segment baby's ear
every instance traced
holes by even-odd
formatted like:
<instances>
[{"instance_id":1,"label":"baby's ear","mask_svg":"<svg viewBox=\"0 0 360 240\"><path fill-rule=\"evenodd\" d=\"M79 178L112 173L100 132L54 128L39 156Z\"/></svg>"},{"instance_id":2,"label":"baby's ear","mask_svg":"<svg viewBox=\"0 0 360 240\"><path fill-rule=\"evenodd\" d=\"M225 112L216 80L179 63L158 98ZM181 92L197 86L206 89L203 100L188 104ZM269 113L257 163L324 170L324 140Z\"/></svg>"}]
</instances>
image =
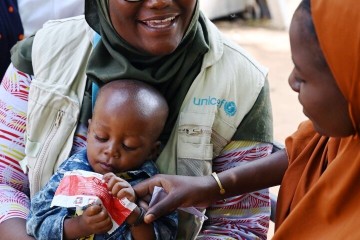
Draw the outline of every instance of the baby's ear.
<instances>
[{"instance_id":1,"label":"baby's ear","mask_svg":"<svg viewBox=\"0 0 360 240\"><path fill-rule=\"evenodd\" d=\"M149 157L150 160L154 160L155 161L158 157L160 153L161 142L160 141L156 141L155 143L154 141Z\"/></svg>"}]
</instances>

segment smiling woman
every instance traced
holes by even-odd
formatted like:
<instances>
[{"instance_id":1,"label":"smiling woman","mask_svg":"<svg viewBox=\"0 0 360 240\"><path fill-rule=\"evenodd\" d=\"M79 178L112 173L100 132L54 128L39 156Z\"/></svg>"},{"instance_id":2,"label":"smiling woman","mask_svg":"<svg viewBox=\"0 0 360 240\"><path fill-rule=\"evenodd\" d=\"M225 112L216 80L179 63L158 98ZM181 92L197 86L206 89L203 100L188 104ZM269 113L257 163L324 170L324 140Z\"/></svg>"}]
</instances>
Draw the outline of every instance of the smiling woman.
<instances>
[{"instance_id":1,"label":"smiling woman","mask_svg":"<svg viewBox=\"0 0 360 240\"><path fill-rule=\"evenodd\" d=\"M209 183L216 181L211 176L212 172L220 172L270 154L272 150L272 119L266 68L257 63L250 55L237 45L224 38L215 25L200 12L198 0L150 0L136 1L114 0L86 0L85 5L85 18L81 16L49 22L33 36L17 44L13 51L12 62L1 89L0 99L4 120L0 122L0 130L9 134L10 138L0 138L0 164L5 165L6 170L18 173L21 165L28 174L18 181L15 174L3 174L4 170L0 169L1 176L9 176L0 182L7 192L0 200L4 209L1 216L0 233L8 239L13 239L24 231L15 231L10 226L15 223L23 230L29 201L26 189L18 188L19 182L27 186L29 179L31 196L35 195L47 182L59 165L71 154L81 151L84 147L92 110L91 103L96 99L96 89L116 80L133 79L145 82L157 89L165 98L169 107L169 115L159 139L162 143L161 152L156 161L159 172L177 175L209 176ZM238 196L230 201L220 201L213 204L206 213L210 219L205 223L191 214L180 212L178 239L211 238L265 238L270 214L270 204L267 188L254 193ZM19 117L25 122L20 129L13 124ZM200 105L193 99L210 99L208 103ZM14 214L15 209L24 209L19 213ZM26 127L26 140L22 137ZM20 194L25 200L17 200ZM163 238L172 238L169 233ZM123 238L131 239L131 234ZM20 94L13 89L20 89Z\"/></svg>"},{"instance_id":2,"label":"smiling woman","mask_svg":"<svg viewBox=\"0 0 360 240\"><path fill-rule=\"evenodd\" d=\"M110 16L112 24L115 29L120 36L123 36L124 40L132 44L132 46L139 50L146 52L152 55L166 55L173 52L181 42L193 16L196 1L190 0L183 0L175 1L171 4L164 1L160 5L158 1L153 1L135 2L130 4L124 1L113 1L109 1ZM149 11L148 9L164 8L165 6L168 11ZM107 11L107 7L104 11Z\"/></svg>"}]
</instances>

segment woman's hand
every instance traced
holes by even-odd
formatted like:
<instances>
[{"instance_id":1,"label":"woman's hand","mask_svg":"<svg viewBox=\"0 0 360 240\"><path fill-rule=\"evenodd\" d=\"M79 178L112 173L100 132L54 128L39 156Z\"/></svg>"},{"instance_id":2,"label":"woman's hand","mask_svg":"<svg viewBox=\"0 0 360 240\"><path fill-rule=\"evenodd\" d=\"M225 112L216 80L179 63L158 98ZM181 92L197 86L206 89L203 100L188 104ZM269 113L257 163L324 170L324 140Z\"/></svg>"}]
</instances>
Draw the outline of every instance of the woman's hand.
<instances>
[{"instance_id":1,"label":"woman's hand","mask_svg":"<svg viewBox=\"0 0 360 240\"><path fill-rule=\"evenodd\" d=\"M134 202L136 201L136 196L134 190L130 184L125 180L121 178L116 176L115 174L110 172L111 173L104 174L103 179L107 184L108 189L111 193L111 194L119 199L126 197L129 201Z\"/></svg>"},{"instance_id":2,"label":"woman's hand","mask_svg":"<svg viewBox=\"0 0 360 240\"><path fill-rule=\"evenodd\" d=\"M154 186L162 187L168 194L167 196L155 205L148 209L144 219L145 223L150 223L162 216L166 215L180 207L188 207L192 206L202 208L208 207L212 202L217 200L218 186L211 176L198 177L180 176L159 174L142 182L141 182L133 187L138 197L149 201L153 192Z\"/></svg>"}]
</instances>

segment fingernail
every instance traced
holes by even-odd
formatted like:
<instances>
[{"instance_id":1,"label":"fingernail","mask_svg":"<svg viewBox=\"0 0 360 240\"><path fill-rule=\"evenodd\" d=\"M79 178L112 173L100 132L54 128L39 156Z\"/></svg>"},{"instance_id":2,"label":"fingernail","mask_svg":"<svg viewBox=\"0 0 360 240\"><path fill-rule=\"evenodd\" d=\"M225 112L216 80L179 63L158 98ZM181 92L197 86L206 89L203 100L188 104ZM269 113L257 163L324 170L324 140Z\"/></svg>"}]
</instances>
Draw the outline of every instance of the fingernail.
<instances>
[{"instance_id":1,"label":"fingernail","mask_svg":"<svg viewBox=\"0 0 360 240\"><path fill-rule=\"evenodd\" d=\"M155 220L155 216L152 214L146 214L144 218L144 222L148 224L153 222Z\"/></svg>"}]
</instances>

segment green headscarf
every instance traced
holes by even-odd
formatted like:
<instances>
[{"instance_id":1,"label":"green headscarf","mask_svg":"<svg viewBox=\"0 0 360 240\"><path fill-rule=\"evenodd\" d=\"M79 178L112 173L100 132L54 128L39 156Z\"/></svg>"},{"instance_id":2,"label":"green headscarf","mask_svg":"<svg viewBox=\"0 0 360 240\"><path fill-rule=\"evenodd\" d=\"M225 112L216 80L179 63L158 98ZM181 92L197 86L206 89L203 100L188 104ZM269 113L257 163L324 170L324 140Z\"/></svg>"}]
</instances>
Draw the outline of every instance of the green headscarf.
<instances>
[{"instance_id":1,"label":"green headscarf","mask_svg":"<svg viewBox=\"0 0 360 240\"><path fill-rule=\"evenodd\" d=\"M166 56L156 57L140 51L134 48L122 38L117 33L111 23L108 10L108 0L87 0L85 3L85 14L86 20L91 27L101 35L101 40L94 49L87 66L87 74L90 79L102 85L113 80L124 79L137 79L148 83L155 87L165 96L170 108L168 120L161 138L162 142L166 142L176 121L180 108L185 96L193 81L200 71L203 57L209 48L208 43L207 32L203 16L200 13L198 0L197 2L193 16L187 31L177 49L172 53Z\"/></svg>"}]
</instances>

